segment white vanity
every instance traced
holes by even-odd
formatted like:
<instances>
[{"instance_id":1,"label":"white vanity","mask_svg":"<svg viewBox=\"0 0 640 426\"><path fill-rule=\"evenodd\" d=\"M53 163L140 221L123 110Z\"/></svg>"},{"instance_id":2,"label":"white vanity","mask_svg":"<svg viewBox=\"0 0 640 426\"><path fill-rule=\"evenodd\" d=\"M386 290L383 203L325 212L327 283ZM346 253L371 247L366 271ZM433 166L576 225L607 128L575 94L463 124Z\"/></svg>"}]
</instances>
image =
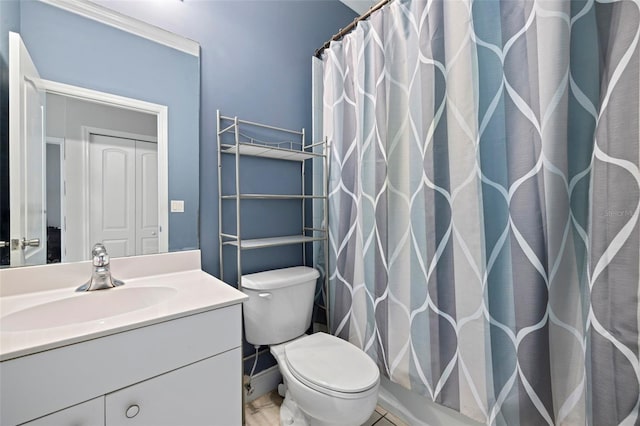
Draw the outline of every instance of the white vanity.
<instances>
[{"instance_id":1,"label":"white vanity","mask_svg":"<svg viewBox=\"0 0 640 426\"><path fill-rule=\"evenodd\" d=\"M200 270L200 252L196 251L113 259L111 269L113 276L126 281L123 287L77 294L74 289L90 277L91 265L86 262L0 270L0 424L5 425L172 425L194 426L207 425L233 426L242 424L242 394L241 303L247 296Z\"/></svg>"}]
</instances>

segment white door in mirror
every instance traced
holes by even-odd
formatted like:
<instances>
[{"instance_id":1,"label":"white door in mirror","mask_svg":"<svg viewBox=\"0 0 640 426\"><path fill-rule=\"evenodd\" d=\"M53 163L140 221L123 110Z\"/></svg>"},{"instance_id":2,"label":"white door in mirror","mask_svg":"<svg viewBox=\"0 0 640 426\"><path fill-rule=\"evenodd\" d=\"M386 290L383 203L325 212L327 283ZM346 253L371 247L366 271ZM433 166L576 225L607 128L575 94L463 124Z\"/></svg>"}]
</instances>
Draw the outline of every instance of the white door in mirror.
<instances>
[{"instance_id":1,"label":"white door in mirror","mask_svg":"<svg viewBox=\"0 0 640 426\"><path fill-rule=\"evenodd\" d=\"M19 179L10 179L10 212L11 266L46 264L46 220L44 175L41 170L45 170L45 93L40 86L40 76L19 34L9 32L9 154L10 176L18 176Z\"/></svg>"},{"instance_id":2,"label":"white door in mirror","mask_svg":"<svg viewBox=\"0 0 640 426\"><path fill-rule=\"evenodd\" d=\"M102 241L112 257L153 254L158 252L158 194L157 145L154 143L104 135L91 134L89 138L89 169L90 204L89 209L91 220L90 233L87 245Z\"/></svg>"}]
</instances>

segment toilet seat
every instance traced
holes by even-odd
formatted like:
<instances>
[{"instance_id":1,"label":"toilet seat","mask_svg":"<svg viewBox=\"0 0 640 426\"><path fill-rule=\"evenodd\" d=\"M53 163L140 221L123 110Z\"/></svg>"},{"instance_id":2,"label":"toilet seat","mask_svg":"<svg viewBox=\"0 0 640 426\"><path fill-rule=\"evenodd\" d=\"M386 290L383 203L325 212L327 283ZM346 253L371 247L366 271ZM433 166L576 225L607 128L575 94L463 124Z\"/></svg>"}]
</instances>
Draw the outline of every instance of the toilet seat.
<instances>
[{"instance_id":1,"label":"toilet seat","mask_svg":"<svg viewBox=\"0 0 640 426\"><path fill-rule=\"evenodd\" d=\"M334 336L323 333L316 333L296 340L284 346L284 359L293 376L307 386L317 391L333 396L339 396L347 398L365 392L379 384L379 371L375 363L361 350L348 342Z\"/></svg>"}]
</instances>

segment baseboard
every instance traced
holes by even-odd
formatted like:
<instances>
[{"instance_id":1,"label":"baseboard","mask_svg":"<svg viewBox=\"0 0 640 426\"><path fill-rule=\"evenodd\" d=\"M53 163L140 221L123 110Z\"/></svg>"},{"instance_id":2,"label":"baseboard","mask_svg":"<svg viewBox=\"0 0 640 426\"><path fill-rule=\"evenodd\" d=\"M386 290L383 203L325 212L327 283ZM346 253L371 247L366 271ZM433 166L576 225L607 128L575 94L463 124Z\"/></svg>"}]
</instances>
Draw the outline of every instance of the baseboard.
<instances>
[{"instance_id":1,"label":"baseboard","mask_svg":"<svg viewBox=\"0 0 640 426\"><path fill-rule=\"evenodd\" d=\"M275 365L254 375L251 381L253 391L250 396L247 393L246 388L244 388L245 397L244 402L250 402L258 398L263 395L268 393L277 388L280 383L282 383L282 378L278 366ZM245 384L249 377L244 375Z\"/></svg>"}]
</instances>

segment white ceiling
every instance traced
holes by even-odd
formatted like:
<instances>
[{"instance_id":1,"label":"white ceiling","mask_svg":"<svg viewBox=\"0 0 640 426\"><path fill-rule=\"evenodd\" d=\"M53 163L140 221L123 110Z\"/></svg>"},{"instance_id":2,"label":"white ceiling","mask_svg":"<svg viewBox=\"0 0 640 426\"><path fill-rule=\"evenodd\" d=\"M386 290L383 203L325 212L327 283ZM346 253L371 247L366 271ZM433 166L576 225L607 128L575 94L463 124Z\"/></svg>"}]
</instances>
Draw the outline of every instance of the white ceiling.
<instances>
[{"instance_id":1,"label":"white ceiling","mask_svg":"<svg viewBox=\"0 0 640 426\"><path fill-rule=\"evenodd\" d=\"M346 5L360 15L364 14L370 7L374 6L377 2L376 0L340 0Z\"/></svg>"}]
</instances>

